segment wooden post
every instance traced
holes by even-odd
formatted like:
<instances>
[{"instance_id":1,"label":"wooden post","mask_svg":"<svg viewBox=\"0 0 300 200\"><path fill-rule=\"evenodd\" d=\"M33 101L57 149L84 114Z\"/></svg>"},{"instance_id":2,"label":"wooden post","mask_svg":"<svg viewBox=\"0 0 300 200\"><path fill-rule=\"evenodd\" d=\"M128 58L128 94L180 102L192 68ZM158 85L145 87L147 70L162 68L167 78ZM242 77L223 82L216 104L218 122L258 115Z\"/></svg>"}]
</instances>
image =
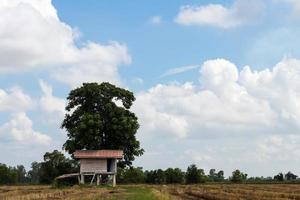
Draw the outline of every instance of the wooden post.
<instances>
[{"instance_id":1,"label":"wooden post","mask_svg":"<svg viewBox=\"0 0 300 200\"><path fill-rule=\"evenodd\" d=\"M84 184L85 183L84 179L84 175L82 173L81 176L81 184Z\"/></svg>"},{"instance_id":2,"label":"wooden post","mask_svg":"<svg viewBox=\"0 0 300 200\"><path fill-rule=\"evenodd\" d=\"M98 174L97 177L97 185L101 184L100 183L100 174Z\"/></svg>"},{"instance_id":3,"label":"wooden post","mask_svg":"<svg viewBox=\"0 0 300 200\"><path fill-rule=\"evenodd\" d=\"M80 184L81 183L80 176L79 174L77 178L78 178L78 184Z\"/></svg>"},{"instance_id":4,"label":"wooden post","mask_svg":"<svg viewBox=\"0 0 300 200\"><path fill-rule=\"evenodd\" d=\"M114 162L114 172L117 173L117 159L115 159Z\"/></svg>"},{"instance_id":5,"label":"wooden post","mask_svg":"<svg viewBox=\"0 0 300 200\"><path fill-rule=\"evenodd\" d=\"M113 182L112 186L115 187L116 185L116 176L117 175L113 174Z\"/></svg>"}]
</instances>

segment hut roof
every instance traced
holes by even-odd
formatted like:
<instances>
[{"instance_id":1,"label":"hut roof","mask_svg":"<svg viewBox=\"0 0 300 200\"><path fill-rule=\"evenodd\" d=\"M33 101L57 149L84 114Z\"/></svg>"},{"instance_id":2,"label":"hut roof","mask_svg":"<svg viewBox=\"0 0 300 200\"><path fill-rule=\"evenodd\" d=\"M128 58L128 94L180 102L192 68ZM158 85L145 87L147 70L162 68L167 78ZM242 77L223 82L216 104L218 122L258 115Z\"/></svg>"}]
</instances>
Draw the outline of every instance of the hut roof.
<instances>
[{"instance_id":1,"label":"hut roof","mask_svg":"<svg viewBox=\"0 0 300 200\"><path fill-rule=\"evenodd\" d=\"M123 157L123 151L121 150L76 150L73 155L74 155L75 158L107 158L111 158L122 159Z\"/></svg>"}]
</instances>

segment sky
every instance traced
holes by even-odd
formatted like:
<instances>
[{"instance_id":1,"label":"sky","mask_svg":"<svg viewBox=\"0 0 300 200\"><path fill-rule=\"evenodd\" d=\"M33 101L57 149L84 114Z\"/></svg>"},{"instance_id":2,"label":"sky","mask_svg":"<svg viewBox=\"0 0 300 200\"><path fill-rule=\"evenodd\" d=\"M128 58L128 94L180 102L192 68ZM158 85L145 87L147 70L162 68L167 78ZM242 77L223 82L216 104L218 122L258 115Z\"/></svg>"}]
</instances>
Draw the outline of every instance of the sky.
<instances>
[{"instance_id":1,"label":"sky","mask_svg":"<svg viewBox=\"0 0 300 200\"><path fill-rule=\"evenodd\" d=\"M60 128L65 112L66 98L70 90L80 86L84 82L100 82L107 81L134 92L136 99L131 109L139 118L140 128L136 134L146 152L134 161L134 165L149 169L176 167L186 170L187 166L194 163L207 172L212 168L225 171L225 175L229 176L233 170L238 169L252 176L273 176L277 173L291 171L300 175L300 53L299 49L300 43L300 0L228 0L221 1L205 0L143 1L51 0L0 0L0 162L13 166L22 164L29 168L32 161L42 161L44 152L56 149L62 150L62 146L67 137L65 131Z\"/></svg>"}]
</instances>

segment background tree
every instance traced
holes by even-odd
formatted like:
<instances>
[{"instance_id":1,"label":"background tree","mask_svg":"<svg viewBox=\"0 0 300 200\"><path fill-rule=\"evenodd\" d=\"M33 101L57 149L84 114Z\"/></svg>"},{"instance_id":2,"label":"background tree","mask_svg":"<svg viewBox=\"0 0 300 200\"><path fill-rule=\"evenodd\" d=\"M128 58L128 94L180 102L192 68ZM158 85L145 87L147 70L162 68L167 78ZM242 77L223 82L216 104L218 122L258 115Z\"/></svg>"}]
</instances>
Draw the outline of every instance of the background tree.
<instances>
[{"instance_id":1,"label":"background tree","mask_svg":"<svg viewBox=\"0 0 300 200\"><path fill-rule=\"evenodd\" d=\"M118 169L117 174L117 181L120 183L144 183L145 181L145 176L143 171L142 168L138 167L131 167L127 168L123 168L125 169L120 168Z\"/></svg>"},{"instance_id":2,"label":"background tree","mask_svg":"<svg viewBox=\"0 0 300 200\"><path fill-rule=\"evenodd\" d=\"M2 164L0 162L0 184L13 184L17 183L17 175L16 170L13 169L15 168L10 167L6 166L8 165Z\"/></svg>"},{"instance_id":3,"label":"background tree","mask_svg":"<svg viewBox=\"0 0 300 200\"><path fill-rule=\"evenodd\" d=\"M286 175L285 173L285 179L288 180L296 180L298 176L289 171Z\"/></svg>"},{"instance_id":4,"label":"background tree","mask_svg":"<svg viewBox=\"0 0 300 200\"><path fill-rule=\"evenodd\" d=\"M284 177L283 173L280 173L274 176L274 180L280 181L284 181Z\"/></svg>"},{"instance_id":5,"label":"background tree","mask_svg":"<svg viewBox=\"0 0 300 200\"><path fill-rule=\"evenodd\" d=\"M162 169L156 169L158 170L145 171L145 181L146 183L155 184L164 184L166 182L166 178L165 173Z\"/></svg>"},{"instance_id":6,"label":"background tree","mask_svg":"<svg viewBox=\"0 0 300 200\"><path fill-rule=\"evenodd\" d=\"M224 181L224 171L222 170L220 170L217 174L216 180L214 181L221 182L219 181Z\"/></svg>"},{"instance_id":7,"label":"background tree","mask_svg":"<svg viewBox=\"0 0 300 200\"><path fill-rule=\"evenodd\" d=\"M210 168L208 177L210 181L214 181L216 177L216 170L215 169L211 169Z\"/></svg>"},{"instance_id":8,"label":"background tree","mask_svg":"<svg viewBox=\"0 0 300 200\"><path fill-rule=\"evenodd\" d=\"M236 183L246 181L247 179L247 174L243 173L239 170L238 169L232 172L232 177L230 179L231 181Z\"/></svg>"},{"instance_id":9,"label":"background tree","mask_svg":"<svg viewBox=\"0 0 300 200\"><path fill-rule=\"evenodd\" d=\"M154 170L150 170L150 171L147 170L144 172L145 176L145 182L149 184L155 184L155 177Z\"/></svg>"},{"instance_id":10,"label":"background tree","mask_svg":"<svg viewBox=\"0 0 300 200\"><path fill-rule=\"evenodd\" d=\"M210 181L217 182L223 181L224 179L224 171L221 170L218 172L217 173L215 169L210 169L208 177Z\"/></svg>"},{"instance_id":11,"label":"background tree","mask_svg":"<svg viewBox=\"0 0 300 200\"><path fill-rule=\"evenodd\" d=\"M160 169L156 170L156 178L155 182L158 184L164 184L166 181L165 172L163 171L165 170Z\"/></svg>"},{"instance_id":12,"label":"background tree","mask_svg":"<svg viewBox=\"0 0 300 200\"><path fill-rule=\"evenodd\" d=\"M193 184L198 183L205 182L206 178L205 174L203 169L198 169L196 165L194 164L190 165L187 169L186 176L186 183L189 184Z\"/></svg>"},{"instance_id":13,"label":"background tree","mask_svg":"<svg viewBox=\"0 0 300 200\"><path fill-rule=\"evenodd\" d=\"M143 154L144 150L140 148L140 144L135 135L139 127L136 115L129 110L135 98L132 92L115 86L109 83L105 82L100 84L96 83L84 83L82 86L71 91L67 99L68 103L66 110L68 111L62 124L62 128L66 129L68 133L68 139L64 145L64 148L71 154L76 150L86 149L90 150L107 149L120 149L124 151L124 162L121 162L122 166L131 165L135 156L139 156Z\"/></svg>"},{"instance_id":14,"label":"background tree","mask_svg":"<svg viewBox=\"0 0 300 200\"><path fill-rule=\"evenodd\" d=\"M169 169L165 170L166 183L170 184L175 183L183 183L184 179L184 172L183 172L178 168L167 168Z\"/></svg>"},{"instance_id":15,"label":"background tree","mask_svg":"<svg viewBox=\"0 0 300 200\"><path fill-rule=\"evenodd\" d=\"M17 165L16 169L15 167L16 175L17 183L21 183L22 184L28 182L28 180L26 170L24 166L22 165Z\"/></svg>"},{"instance_id":16,"label":"background tree","mask_svg":"<svg viewBox=\"0 0 300 200\"><path fill-rule=\"evenodd\" d=\"M40 166L38 174L39 176L39 182L47 184L52 182L57 176L64 174L76 172L78 171L78 164L76 161L66 158L63 153L60 152L56 150L54 150L54 151L50 153L50 152L45 153L44 158L44 162L41 163Z\"/></svg>"},{"instance_id":17,"label":"background tree","mask_svg":"<svg viewBox=\"0 0 300 200\"><path fill-rule=\"evenodd\" d=\"M31 170L29 170L27 174L29 179L31 183L38 184L40 179L40 173L41 163L39 163L35 161L36 162L32 162L31 165Z\"/></svg>"}]
</instances>

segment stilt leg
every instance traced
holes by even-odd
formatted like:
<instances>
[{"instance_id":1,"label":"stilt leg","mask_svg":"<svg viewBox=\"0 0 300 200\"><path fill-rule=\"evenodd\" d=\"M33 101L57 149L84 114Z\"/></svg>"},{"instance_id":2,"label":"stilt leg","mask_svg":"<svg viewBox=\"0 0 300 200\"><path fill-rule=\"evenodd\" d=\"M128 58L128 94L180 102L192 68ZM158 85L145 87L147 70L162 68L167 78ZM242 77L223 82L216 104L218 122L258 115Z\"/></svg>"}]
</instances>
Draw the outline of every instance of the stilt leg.
<instances>
[{"instance_id":1,"label":"stilt leg","mask_svg":"<svg viewBox=\"0 0 300 200\"><path fill-rule=\"evenodd\" d=\"M81 174L81 184L84 184L85 183L84 176L85 175Z\"/></svg>"},{"instance_id":2,"label":"stilt leg","mask_svg":"<svg viewBox=\"0 0 300 200\"><path fill-rule=\"evenodd\" d=\"M100 175L98 173L97 178L97 185L101 184L100 183Z\"/></svg>"},{"instance_id":3,"label":"stilt leg","mask_svg":"<svg viewBox=\"0 0 300 200\"><path fill-rule=\"evenodd\" d=\"M114 173L113 178L113 187L117 186L116 185L116 175Z\"/></svg>"}]
</instances>

